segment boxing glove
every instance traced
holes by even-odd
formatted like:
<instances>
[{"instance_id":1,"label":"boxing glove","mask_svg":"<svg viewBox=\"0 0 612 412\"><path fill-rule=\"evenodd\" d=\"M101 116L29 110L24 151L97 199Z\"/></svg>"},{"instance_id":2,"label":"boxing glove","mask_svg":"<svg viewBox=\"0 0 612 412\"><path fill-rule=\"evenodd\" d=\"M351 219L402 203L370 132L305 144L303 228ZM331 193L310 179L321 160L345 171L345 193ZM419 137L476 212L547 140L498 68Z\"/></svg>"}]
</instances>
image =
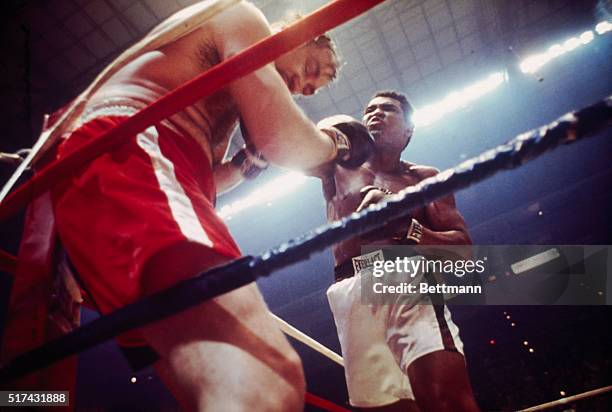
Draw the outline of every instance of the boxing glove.
<instances>
[{"instance_id":1,"label":"boxing glove","mask_svg":"<svg viewBox=\"0 0 612 412\"><path fill-rule=\"evenodd\" d=\"M347 168L353 169L358 167L366 161L372 152L374 141L371 135L365 126L359 121L350 116L341 114L328 117L318 122L317 127L333 139L337 149L336 162L340 165Z\"/></svg>"}]
</instances>

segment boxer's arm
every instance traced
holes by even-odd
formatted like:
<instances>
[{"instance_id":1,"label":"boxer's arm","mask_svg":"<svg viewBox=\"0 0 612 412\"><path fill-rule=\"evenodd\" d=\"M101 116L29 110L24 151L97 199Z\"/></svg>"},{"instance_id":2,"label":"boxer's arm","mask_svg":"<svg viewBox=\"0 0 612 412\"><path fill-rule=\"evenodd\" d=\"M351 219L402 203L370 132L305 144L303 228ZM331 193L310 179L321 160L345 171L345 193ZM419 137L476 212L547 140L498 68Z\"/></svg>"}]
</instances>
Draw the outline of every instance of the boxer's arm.
<instances>
[{"instance_id":1,"label":"boxer's arm","mask_svg":"<svg viewBox=\"0 0 612 412\"><path fill-rule=\"evenodd\" d=\"M229 160L219 165L215 166L213 173L217 195L223 194L233 189L246 180L238 168L235 167Z\"/></svg>"},{"instance_id":2,"label":"boxer's arm","mask_svg":"<svg viewBox=\"0 0 612 412\"><path fill-rule=\"evenodd\" d=\"M426 222L413 221L411 216L395 220L382 228L373 231L362 236L363 239L370 241L376 240L393 239L405 242L427 245L464 245L472 243L464 220L456 207L454 197L451 195L428 204L424 207ZM391 194L384 189L373 186L367 186L362 189L363 199L356 211L359 212L372 204L375 204L387 199ZM420 167L417 173L421 174L421 180L433 176L440 171L429 167Z\"/></svg>"},{"instance_id":3,"label":"boxer's arm","mask_svg":"<svg viewBox=\"0 0 612 412\"><path fill-rule=\"evenodd\" d=\"M151 37L170 32L180 24L184 27L187 26L188 28L186 31L188 32L197 28L197 26L193 25L190 20L191 17L198 13L206 12L206 8L210 12L211 5L206 2L198 2L198 3L191 5L179 10L168 17L152 29L146 36Z\"/></svg>"},{"instance_id":4,"label":"boxer's arm","mask_svg":"<svg viewBox=\"0 0 612 412\"><path fill-rule=\"evenodd\" d=\"M335 172L335 168L336 166L335 162L329 162L320 165L316 167L304 170L304 174L308 176L315 177L323 180L327 179L332 178Z\"/></svg>"},{"instance_id":5,"label":"boxer's arm","mask_svg":"<svg viewBox=\"0 0 612 412\"><path fill-rule=\"evenodd\" d=\"M214 177L217 190L217 194L222 194L234 188L244 181L255 179L264 170L268 168L268 163L261 155L252 152L253 150L245 146L234 155L231 160L222 163L214 168Z\"/></svg>"},{"instance_id":6,"label":"boxer's arm","mask_svg":"<svg viewBox=\"0 0 612 412\"><path fill-rule=\"evenodd\" d=\"M360 236L362 240L369 242L380 241L386 240L403 242L408 233L412 217L406 216L401 218L393 220L382 227L369 232L365 233ZM371 185L369 185L362 188L360 191L362 195L362 200L355 212L359 212L373 204L388 200L388 198L394 194L387 189Z\"/></svg>"},{"instance_id":7,"label":"boxer's arm","mask_svg":"<svg viewBox=\"0 0 612 412\"><path fill-rule=\"evenodd\" d=\"M424 209L427 220L427 226L420 222L423 226L423 232L420 243L433 245L437 244L452 245L468 245L472 243L464 218L459 212L456 207L454 195L450 195L437 200L426 205ZM423 179L433 176L440 172L436 169L432 168L427 168L422 171Z\"/></svg>"},{"instance_id":8,"label":"boxer's arm","mask_svg":"<svg viewBox=\"0 0 612 412\"><path fill-rule=\"evenodd\" d=\"M282 166L297 169L308 169L333 160L336 155L336 146L330 136L318 130L315 126L304 114L293 100L288 88L271 63L264 67L232 83L229 88L254 143L258 150L272 163ZM217 15L214 22L215 43L223 60L233 56L249 46L271 34L270 27L261 12L248 3L240 3Z\"/></svg>"},{"instance_id":9,"label":"boxer's arm","mask_svg":"<svg viewBox=\"0 0 612 412\"><path fill-rule=\"evenodd\" d=\"M362 236L366 240L372 240L395 239L401 241L412 243L417 239L419 244L424 245L468 245L472 243L464 220L456 208L453 195L428 204L425 208L426 222L418 222L420 235L414 235L414 225L410 216L393 221L387 225ZM387 195L377 200L365 199L356 211L359 211L373 203L377 203L389 195Z\"/></svg>"},{"instance_id":10,"label":"boxer's arm","mask_svg":"<svg viewBox=\"0 0 612 412\"><path fill-rule=\"evenodd\" d=\"M420 243L425 244L466 245L472 244L464 218L462 216L456 208L454 196L448 196L428 204L425 209L428 222L428 226L423 225L423 234Z\"/></svg>"}]
</instances>

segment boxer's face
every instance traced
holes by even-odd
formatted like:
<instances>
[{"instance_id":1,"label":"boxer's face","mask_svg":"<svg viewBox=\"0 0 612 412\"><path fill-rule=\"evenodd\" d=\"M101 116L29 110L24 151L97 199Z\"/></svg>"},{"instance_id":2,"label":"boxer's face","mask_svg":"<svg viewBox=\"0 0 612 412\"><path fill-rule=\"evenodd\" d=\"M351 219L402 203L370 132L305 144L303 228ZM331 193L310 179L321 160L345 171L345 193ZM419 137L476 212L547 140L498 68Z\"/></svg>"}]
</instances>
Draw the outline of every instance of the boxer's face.
<instances>
[{"instance_id":1,"label":"boxer's face","mask_svg":"<svg viewBox=\"0 0 612 412\"><path fill-rule=\"evenodd\" d=\"M330 83L336 77L336 70L338 63L336 58L332 51L326 47L319 47L311 43L285 54L275 61L275 65L277 70L287 85L292 94L312 95L320 88Z\"/></svg>"},{"instance_id":2,"label":"boxer's face","mask_svg":"<svg viewBox=\"0 0 612 412\"><path fill-rule=\"evenodd\" d=\"M363 118L363 122L374 138L377 145L403 150L411 138L414 126L407 121L399 101L389 97L376 97L369 102L365 110Z\"/></svg>"}]
</instances>

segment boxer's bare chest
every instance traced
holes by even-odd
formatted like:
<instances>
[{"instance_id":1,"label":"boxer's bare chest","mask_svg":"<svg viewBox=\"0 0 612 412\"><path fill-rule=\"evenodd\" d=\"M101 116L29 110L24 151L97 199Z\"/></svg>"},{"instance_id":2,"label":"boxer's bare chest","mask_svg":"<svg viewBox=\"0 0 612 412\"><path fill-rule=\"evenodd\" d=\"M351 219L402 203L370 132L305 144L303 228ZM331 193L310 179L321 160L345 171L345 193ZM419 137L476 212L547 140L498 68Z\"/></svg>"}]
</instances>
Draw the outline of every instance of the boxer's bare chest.
<instances>
[{"instance_id":1,"label":"boxer's bare chest","mask_svg":"<svg viewBox=\"0 0 612 412\"><path fill-rule=\"evenodd\" d=\"M367 163L355 170L337 167L332 181L324 183L328 186L326 195L328 220L340 219L354 212L361 203L363 196L360 190L365 186L372 185L396 192L419 182L422 178L406 164L396 170L390 171L384 171L373 169ZM333 252L336 264L340 264L350 258L360 254L362 241L358 236L334 245ZM424 209L413 211L413 216L420 221L426 221Z\"/></svg>"},{"instance_id":2,"label":"boxer's bare chest","mask_svg":"<svg viewBox=\"0 0 612 412\"><path fill-rule=\"evenodd\" d=\"M156 51L145 53L128 64L112 77L97 93L107 99L123 97L150 104L165 94L183 85L220 62L219 55L213 43L194 35L187 35L186 37L169 44ZM225 154L231 136L237 124L238 114L237 108L228 89L224 88L211 95L201 99L171 117L170 121L189 135L195 138L209 155L213 163L219 163Z\"/></svg>"},{"instance_id":3,"label":"boxer's bare chest","mask_svg":"<svg viewBox=\"0 0 612 412\"><path fill-rule=\"evenodd\" d=\"M386 189L396 193L405 188L419 182L422 178L406 164L402 164L398 169L390 171L383 171L374 169L366 163L362 166L353 170L340 167L337 168L334 178L335 190L333 197L328 198L328 214L332 217L336 219L347 215L353 212L358 207L362 200L362 195L359 191L365 186L372 185Z\"/></svg>"},{"instance_id":4,"label":"boxer's bare chest","mask_svg":"<svg viewBox=\"0 0 612 412\"><path fill-rule=\"evenodd\" d=\"M238 117L238 110L232 97L227 87L220 90L212 95L201 100L195 105L205 117L210 131L210 140L213 153L213 163L220 163L226 152L230 138L237 125ZM202 41L196 47L196 59L200 71L203 72L220 63L220 58L215 45L208 41Z\"/></svg>"}]
</instances>

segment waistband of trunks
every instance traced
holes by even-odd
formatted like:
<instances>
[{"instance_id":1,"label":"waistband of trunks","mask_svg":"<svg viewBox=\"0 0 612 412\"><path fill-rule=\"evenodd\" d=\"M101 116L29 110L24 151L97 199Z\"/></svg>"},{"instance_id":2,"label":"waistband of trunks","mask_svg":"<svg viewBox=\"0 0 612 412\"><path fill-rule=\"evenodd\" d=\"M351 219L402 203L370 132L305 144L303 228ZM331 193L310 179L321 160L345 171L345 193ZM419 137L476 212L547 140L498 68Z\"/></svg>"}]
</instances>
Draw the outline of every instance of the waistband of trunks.
<instances>
[{"instance_id":1,"label":"waistband of trunks","mask_svg":"<svg viewBox=\"0 0 612 412\"><path fill-rule=\"evenodd\" d=\"M373 267L376 261L384 261L384 255L383 250L379 249L359 256L352 257L341 264L335 267L334 271L336 280L337 281L353 276L363 270Z\"/></svg>"},{"instance_id":2,"label":"waistband of trunks","mask_svg":"<svg viewBox=\"0 0 612 412\"><path fill-rule=\"evenodd\" d=\"M417 251L404 248L400 250L389 250L381 249L372 251L346 260L334 268L335 282L337 282L354 276L358 273L366 269L374 267L376 261L385 261L385 259L399 259L417 256L421 256Z\"/></svg>"},{"instance_id":3,"label":"waistband of trunks","mask_svg":"<svg viewBox=\"0 0 612 412\"><path fill-rule=\"evenodd\" d=\"M334 269L335 282L339 282L339 281L355 276L353 264L351 259L349 259L339 265L335 266Z\"/></svg>"},{"instance_id":4,"label":"waistband of trunks","mask_svg":"<svg viewBox=\"0 0 612 412\"><path fill-rule=\"evenodd\" d=\"M75 130L79 128L84 124L96 118L113 116L126 117L130 117L145 107L147 105L134 99L124 98L110 98L99 102L87 108L76 123L70 130ZM175 131L177 129L166 119L165 119L158 123Z\"/></svg>"}]
</instances>

